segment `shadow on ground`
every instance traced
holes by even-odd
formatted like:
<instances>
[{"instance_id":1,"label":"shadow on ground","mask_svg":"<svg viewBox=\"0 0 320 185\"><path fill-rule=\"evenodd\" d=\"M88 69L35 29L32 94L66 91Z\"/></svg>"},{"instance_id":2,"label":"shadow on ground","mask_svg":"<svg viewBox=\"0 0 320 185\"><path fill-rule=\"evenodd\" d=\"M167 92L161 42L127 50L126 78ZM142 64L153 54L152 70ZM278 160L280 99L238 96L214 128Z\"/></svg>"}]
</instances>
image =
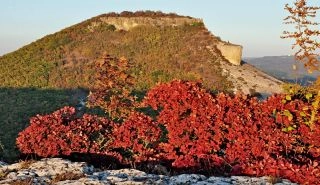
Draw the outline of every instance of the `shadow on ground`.
<instances>
[{"instance_id":1,"label":"shadow on ground","mask_svg":"<svg viewBox=\"0 0 320 185\"><path fill-rule=\"evenodd\" d=\"M34 116L38 114L43 114L50 113L66 105L75 106L79 103L79 100L86 97L88 93L88 91L84 89L48 89L26 88L0 88L0 142L3 145L3 149L0 149L0 160L3 160L7 162L13 162L17 160L19 155L18 151L15 147L15 140L19 132L29 125L29 118Z\"/></svg>"}]
</instances>

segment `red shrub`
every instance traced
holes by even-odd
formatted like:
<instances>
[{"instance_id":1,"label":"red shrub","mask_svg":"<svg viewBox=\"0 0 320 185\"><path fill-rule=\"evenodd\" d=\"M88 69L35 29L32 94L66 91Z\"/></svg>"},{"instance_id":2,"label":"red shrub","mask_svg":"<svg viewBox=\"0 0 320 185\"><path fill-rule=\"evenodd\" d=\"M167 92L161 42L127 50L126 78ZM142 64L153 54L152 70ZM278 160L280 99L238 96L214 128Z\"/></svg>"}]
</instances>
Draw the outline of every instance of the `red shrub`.
<instances>
[{"instance_id":1,"label":"red shrub","mask_svg":"<svg viewBox=\"0 0 320 185\"><path fill-rule=\"evenodd\" d=\"M219 111L220 107L216 103L212 96L205 90L201 88L200 83L184 82L176 80L170 83L160 85L149 91L145 100L145 104L150 106L156 110L160 110L160 114L157 118L157 122L164 124L168 132L167 136L168 140L167 142L161 144L161 154L164 159L173 161L172 165L179 168L194 167L200 167L203 160L209 160L216 165L221 165L222 159L217 154L220 150L220 146L222 142L223 133L219 131L220 127L219 123L213 124L212 120Z\"/></svg>"},{"instance_id":2,"label":"red shrub","mask_svg":"<svg viewBox=\"0 0 320 185\"><path fill-rule=\"evenodd\" d=\"M243 175L262 176L267 175L283 177L299 183L308 184L320 184L320 130L319 119L312 125L307 124L312 107L309 103L302 100L293 98L291 100L284 95L273 95L261 103L256 99L239 94L232 96L221 94L214 96L201 87L201 83L179 81L177 80L170 83L159 85L148 92L143 103L157 111L158 115L154 120L141 113L134 112L122 123L116 124L103 118L87 115L78 120L74 116L74 108L66 107L47 116L37 116L31 119L31 124L27 129L20 133L17 142L19 149L24 153L34 153L41 156L67 155L74 152L81 153L93 153L117 156L124 164L151 161L169 161L174 169L190 169L195 172L209 170L215 173L230 175Z\"/></svg>"},{"instance_id":3,"label":"red shrub","mask_svg":"<svg viewBox=\"0 0 320 185\"><path fill-rule=\"evenodd\" d=\"M143 113L139 113L133 112L130 116L126 121L119 126L115 128L114 134L115 140L114 145L113 143L113 148L120 148L124 150L128 153L130 153L130 157L133 162L140 162L145 161L156 160L156 150L158 146L161 134L161 131L158 124L149 117L142 114Z\"/></svg>"},{"instance_id":4,"label":"red shrub","mask_svg":"<svg viewBox=\"0 0 320 185\"><path fill-rule=\"evenodd\" d=\"M19 133L17 140L17 145L21 152L27 154L36 154L44 157L61 155L62 154L67 155L71 153L71 150L67 141L68 137L66 132L61 132L58 130L69 131L67 124L75 113L75 109L70 107L65 107L49 115L42 116L38 115L30 119L31 125L23 131Z\"/></svg>"},{"instance_id":5,"label":"red shrub","mask_svg":"<svg viewBox=\"0 0 320 185\"><path fill-rule=\"evenodd\" d=\"M251 175L258 176L267 175L280 176L301 183L319 184L320 171L318 167L320 146L319 133L319 122L312 127L307 126L301 113L304 109L309 111L311 106L299 99L283 102L285 95L275 95L261 103L257 99L238 94L233 97L223 94L213 96L200 87L200 84L180 81L174 81L168 84L163 84L149 91L145 100L146 105L160 111L156 121L164 124L168 131L168 142L160 144L163 158L172 161L173 167L179 168L192 167L199 170L207 160L206 168L219 168L223 174L228 173L235 175Z\"/></svg>"},{"instance_id":6,"label":"red shrub","mask_svg":"<svg viewBox=\"0 0 320 185\"><path fill-rule=\"evenodd\" d=\"M23 154L35 154L42 157L65 155L69 155L72 153L92 153L99 154L108 152L110 143L112 140L112 131L114 124L106 119L95 116L85 114L80 120L75 117L75 109L71 107L65 107L51 114L43 116L38 115L30 119L30 126L25 129L24 131L20 132L16 141L18 147Z\"/></svg>"}]
</instances>

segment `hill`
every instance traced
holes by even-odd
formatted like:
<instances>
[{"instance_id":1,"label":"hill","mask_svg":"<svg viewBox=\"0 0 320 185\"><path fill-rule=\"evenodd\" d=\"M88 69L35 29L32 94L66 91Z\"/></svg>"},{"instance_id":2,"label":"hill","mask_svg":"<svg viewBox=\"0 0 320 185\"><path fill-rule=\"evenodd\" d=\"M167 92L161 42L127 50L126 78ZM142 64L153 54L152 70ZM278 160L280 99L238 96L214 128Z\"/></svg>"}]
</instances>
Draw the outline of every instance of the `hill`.
<instances>
[{"instance_id":1,"label":"hill","mask_svg":"<svg viewBox=\"0 0 320 185\"><path fill-rule=\"evenodd\" d=\"M230 63L231 59L224 55L223 49L217 49L223 47L232 52L232 48L240 48L236 46L231 46L222 41L219 37L212 35L206 28L202 20L185 16L146 11L147 12L124 12L120 14L112 13L100 15L52 34L48 35L13 52L0 57L0 92L1 96L0 105L0 141L4 146L4 152L0 153L0 157L10 161L16 159L15 140L17 133L28 125L28 119L38 113L48 113L65 105L77 105L81 99L85 98L94 81L94 62L106 52L111 55L119 57L124 56L134 64L131 70L137 80L135 91L145 91L159 82L167 82L173 79L196 80L202 80L207 88L216 91L230 91L241 90L246 93L264 93L281 92L281 82L248 65L237 66Z\"/></svg>"},{"instance_id":2,"label":"hill","mask_svg":"<svg viewBox=\"0 0 320 185\"><path fill-rule=\"evenodd\" d=\"M167 81L174 78L191 79L198 79L204 76L205 73L212 73L203 80L207 82L212 81L225 81L219 70L217 60L220 55L214 54L203 48L210 43L215 42L219 39L211 36L209 32L204 26L201 20L187 17L149 13L143 13L132 14L126 12L119 15L115 14L107 14L98 16L38 40L12 53L5 55L0 58L0 87L26 87L49 88L76 88L81 87L88 88L92 84L93 76L93 62L105 52L114 56L123 56L133 61L135 65L134 72L139 80L137 86L138 89L146 89L153 85L159 81ZM200 70L200 64L207 67ZM208 86L213 87L213 83L209 83ZM219 89L226 89L226 87L219 87Z\"/></svg>"},{"instance_id":3,"label":"hill","mask_svg":"<svg viewBox=\"0 0 320 185\"><path fill-rule=\"evenodd\" d=\"M302 63L295 60L293 56L264 56L266 57L246 58L244 59L246 62L251 64L258 68L275 77L284 81L292 83L297 83L301 85L307 85L314 81L317 77L320 74L317 72L313 72L315 73L310 74L306 71ZM293 70L293 65L295 65L297 70Z\"/></svg>"}]
</instances>

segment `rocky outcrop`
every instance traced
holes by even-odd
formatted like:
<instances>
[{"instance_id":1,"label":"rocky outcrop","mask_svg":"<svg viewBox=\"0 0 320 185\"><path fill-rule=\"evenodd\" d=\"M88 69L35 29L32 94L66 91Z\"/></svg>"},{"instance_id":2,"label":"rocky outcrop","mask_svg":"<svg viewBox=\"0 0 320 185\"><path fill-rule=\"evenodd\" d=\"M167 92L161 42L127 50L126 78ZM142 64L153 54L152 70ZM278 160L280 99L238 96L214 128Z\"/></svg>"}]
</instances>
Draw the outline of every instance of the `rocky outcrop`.
<instances>
[{"instance_id":1,"label":"rocky outcrop","mask_svg":"<svg viewBox=\"0 0 320 185\"><path fill-rule=\"evenodd\" d=\"M170 176L150 174L134 169L106 170L101 170L93 167L82 162L71 162L68 160L57 158L52 158L50 159L43 159L40 161L28 162L24 162L8 165L1 163L0 170L0 184L9 184L13 183L18 184L46 184L69 185L87 184L96 185L122 184L133 185L147 184L176 185L189 185L193 184L200 185L231 185L235 184L240 185L245 185L249 184L253 185L257 184L272 185L270 184L283 185L296 185L287 180L277 178L265 177L250 177L242 176L220 177L207 177L203 175L195 174L183 174L175 176Z\"/></svg>"},{"instance_id":2,"label":"rocky outcrop","mask_svg":"<svg viewBox=\"0 0 320 185\"><path fill-rule=\"evenodd\" d=\"M227 60L232 64L237 65L241 65L242 55L242 46L229 43L225 42L219 42L216 46L220 51L223 57Z\"/></svg>"},{"instance_id":3,"label":"rocky outcrop","mask_svg":"<svg viewBox=\"0 0 320 185\"><path fill-rule=\"evenodd\" d=\"M246 94L256 95L259 94L263 95L264 97L274 93L282 93L282 86L283 82L273 77L246 63L242 64L242 46L223 41L219 39L212 39L212 43L206 47L213 52L212 53L216 55L220 55L221 61L219 58L220 67L224 76L233 84L233 92L240 91ZM94 23L93 21L89 27L93 32L95 27L101 26L101 24L113 25L117 30L129 30L137 26L142 25L155 26L159 27L170 26L176 26L188 24L190 25L195 24L203 24L202 20L194 18L188 17L119 17L101 16ZM211 38L217 38L213 34Z\"/></svg>"},{"instance_id":4,"label":"rocky outcrop","mask_svg":"<svg viewBox=\"0 0 320 185\"><path fill-rule=\"evenodd\" d=\"M155 17L157 18L149 17L111 17L105 16L107 17L100 17L100 21L92 22L90 26L88 26L88 29L92 31L96 27L100 26L103 22L104 23L115 26L116 30L125 30L127 31L137 26L141 25L156 26L160 27L169 26L176 26L188 24L188 25L197 24L203 24L202 20L200 19L193 18L187 17Z\"/></svg>"},{"instance_id":5,"label":"rocky outcrop","mask_svg":"<svg viewBox=\"0 0 320 185\"><path fill-rule=\"evenodd\" d=\"M274 93L283 93L282 85L285 83L263 72L250 64L244 63L240 65L234 65L229 61L222 59L218 62L220 62L220 67L222 70L222 72L227 79L232 82L233 86L233 92L241 91L245 94L256 95L262 96L263 98L268 96ZM213 45L207 47L211 52L216 53L217 46Z\"/></svg>"},{"instance_id":6,"label":"rocky outcrop","mask_svg":"<svg viewBox=\"0 0 320 185\"><path fill-rule=\"evenodd\" d=\"M144 16L125 17L101 16L97 21L93 21L88 27L91 32L94 32L95 28L100 26L104 24L114 26L116 30L123 30L127 31L135 27L144 25L160 27L170 26L191 25L203 24L202 18L200 19L189 17L165 17L167 16L159 17L148 17ZM235 65L241 65L242 53L242 46L229 43L230 42L219 41L216 46L220 51L223 57L231 63Z\"/></svg>"}]
</instances>

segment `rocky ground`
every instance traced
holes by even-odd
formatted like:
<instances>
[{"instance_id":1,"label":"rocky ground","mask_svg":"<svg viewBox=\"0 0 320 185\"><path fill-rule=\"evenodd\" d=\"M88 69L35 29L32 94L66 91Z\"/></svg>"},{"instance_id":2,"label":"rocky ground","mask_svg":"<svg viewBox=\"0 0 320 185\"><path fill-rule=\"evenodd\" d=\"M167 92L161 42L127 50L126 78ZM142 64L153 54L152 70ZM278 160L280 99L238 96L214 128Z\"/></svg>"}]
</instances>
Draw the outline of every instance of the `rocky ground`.
<instances>
[{"instance_id":1,"label":"rocky ground","mask_svg":"<svg viewBox=\"0 0 320 185\"><path fill-rule=\"evenodd\" d=\"M244 185L252 184L255 185L269 185L273 184L282 185L291 185L295 184L287 180L269 177L261 177L257 178L253 177L237 176L233 176L228 178L222 177L206 177L202 175L194 174L183 174L175 176L170 176L150 174L137 170L133 169L109 170L104 170L97 169L83 162L71 162L71 161L59 158L52 158L48 159L43 159L39 161L27 162L22 162L8 165L0 161L0 184L39 184L76 185L84 184L97 185L119 184L124 185L152 184L167 185L187 185L191 184L202 185L233 185L231 184Z\"/></svg>"},{"instance_id":2,"label":"rocky ground","mask_svg":"<svg viewBox=\"0 0 320 185\"><path fill-rule=\"evenodd\" d=\"M284 83L272 76L249 64L244 62L240 65L234 65L229 62L225 60L220 60L220 66L224 75L228 77L226 78L234 84L233 92L241 91L245 94L249 94L254 95L260 94L262 97L266 97L274 93L282 93L283 89L282 87ZM211 52L215 53L214 46L206 46Z\"/></svg>"}]
</instances>

